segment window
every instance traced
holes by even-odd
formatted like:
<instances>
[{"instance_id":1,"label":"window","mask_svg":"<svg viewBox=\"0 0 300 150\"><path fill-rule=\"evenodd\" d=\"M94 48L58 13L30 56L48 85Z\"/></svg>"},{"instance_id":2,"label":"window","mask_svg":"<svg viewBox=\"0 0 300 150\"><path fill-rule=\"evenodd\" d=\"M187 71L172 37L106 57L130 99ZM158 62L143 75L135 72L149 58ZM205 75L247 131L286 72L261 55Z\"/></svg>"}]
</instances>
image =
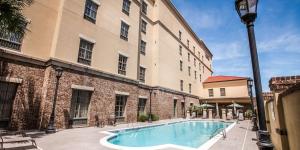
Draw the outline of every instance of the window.
<instances>
[{"instance_id":1,"label":"window","mask_svg":"<svg viewBox=\"0 0 300 150\"><path fill-rule=\"evenodd\" d=\"M180 90L183 91L183 80L180 80Z\"/></svg>"},{"instance_id":2,"label":"window","mask_svg":"<svg viewBox=\"0 0 300 150\"><path fill-rule=\"evenodd\" d=\"M19 34L8 32L1 32L0 35L0 47L2 47L14 50L20 51L21 46L22 42L23 36Z\"/></svg>"},{"instance_id":3,"label":"window","mask_svg":"<svg viewBox=\"0 0 300 150\"><path fill-rule=\"evenodd\" d=\"M121 28L120 37L125 40L127 41L128 39L128 35L129 25L122 21L121 24Z\"/></svg>"},{"instance_id":4,"label":"window","mask_svg":"<svg viewBox=\"0 0 300 150\"><path fill-rule=\"evenodd\" d=\"M142 67L140 67L140 77L139 77L141 82L145 83L143 82L145 82L145 77L146 69Z\"/></svg>"},{"instance_id":5,"label":"window","mask_svg":"<svg viewBox=\"0 0 300 150\"><path fill-rule=\"evenodd\" d=\"M123 0L123 3L122 10L125 14L129 15L131 2L130 0Z\"/></svg>"},{"instance_id":6,"label":"window","mask_svg":"<svg viewBox=\"0 0 300 150\"><path fill-rule=\"evenodd\" d=\"M182 38L182 33L183 32L179 31L179 40L183 39Z\"/></svg>"},{"instance_id":7,"label":"window","mask_svg":"<svg viewBox=\"0 0 300 150\"><path fill-rule=\"evenodd\" d=\"M115 116L118 120L118 118L123 118L124 116L125 108L127 100L127 96L123 95L118 95L116 96L115 111Z\"/></svg>"},{"instance_id":8,"label":"window","mask_svg":"<svg viewBox=\"0 0 300 150\"><path fill-rule=\"evenodd\" d=\"M213 97L214 95L213 89L208 89L209 95L209 97Z\"/></svg>"},{"instance_id":9,"label":"window","mask_svg":"<svg viewBox=\"0 0 300 150\"><path fill-rule=\"evenodd\" d=\"M84 17L84 18L93 23L97 22L96 21L96 19L97 13L98 5L91 0L86 0L85 8Z\"/></svg>"},{"instance_id":10,"label":"window","mask_svg":"<svg viewBox=\"0 0 300 150\"><path fill-rule=\"evenodd\" d=\"M92 51L94 44L90 42L83 39L80 39L80 44L78 58L78 62L83 64L90 65L91 65Z\"/></svg>"},{"instance_id":11,"label":"window","mask_svg":"<svg viewBox=\"0 0 300 150\"><path fill-rule=\"evenodd\" d=\"M194 58L194 66L196 66L196 58Z\"/></svg>"},{"instance_id":12,"label":"window","mask_svg":"<svg viewBox=\"0 0 300 150\"><path fill-rule=\"evenodd\" d=\"M72 94L71 107L71 118L73 119L73 123L74 125L83 124L87 124L88 113L89 103L90 105L90 100L92 92L88 91L78 90L73 90Z\"/></svg>"},{"instance_id":13,"label":"window","mask_svg":"<svg viewBox=\"0 0 300 150\"><path fill-rule=\"evenodd\" d=\"M225 89L226 88L220 88L220 95L222 96L226 96Z\"/></svg>"},{"instance_id":14,"label":"window","mask_svg":"<svg viewBox=\"0 0 300 150\"><path fill-rule=\"evenodd\" d=\"M197 71L194 71L194 74L196 80L197 78Z\"/></svg>"},{"instance_id":15,"label":"window","mask_svg":"<svg viewBox=\"0 0 300 150\"><path fill-rule=\"evenodd\" d=\"M191 67L189 65L188 69L188 73L190 77L191 75Z\"/></svg>"},{"instance_id":16,"label":"window","mask_svg":"<svg viewBox=\"0 0 300 150\"><path fill-rule=\"evenodd\" d=\"M11 82L6 82L0 81L0 128L6 128L9 126L11 117L13 110L14 99L17 91L18 85L18 84Z\"/></svg>"},{"instance_id":17,"label":"window","mask_svg":"<svg viewBox=\"0 0 300 150\"><path fill-rule=\"evenodd\" d=\"M201 83L202 80L202 75L200 73L199 79Z\"/></svg>"},{"instance_id":18,"label":"window","mask_svg":"<svg viewBox=\"0 0 300 150\"><path fill-rule=\"evenodd\" d=\"M139 97L138 108L138 116L141 114L145 113L145 108L147 100L148 99L140 98Z\"/></svg>"},{"instance_id":19,"label":"window","mask_svg":"<svg viewBox=\"0 0 300 150\"><path fill-rule=\"evenodd\" d=\"M146 54L146 42L142 40L141 42L140 53L144 55Z\"/></svg>"},{"instance_id":20,"label":"window","mask_svg":"<svg viewBox=\"0 0 300 150\"><path fill-rule=\"evenodd\" d=\"M190 61L190 53L188 53L188 61Z\"/></svg>"},{"instance_id":21,"label":"window","mask_svg":"<svg viewBox=\"0 0 300 150\"><path fill-rule=\"evenodd\" d=\"M119 55L118 70L118 74L126 75L126 69L127 59L129 58L125 57L127 56Z\"/></svg>"},{"instance_id":22,"label":"window","mask_svg":"<svg viewBox=\"0 0 300 150\"><path fill-rule=\"evenodd\" d=\"M188 39L187 41L187 46L189 49L189 45L190 41Z\"/></svg>"},{"instance_id":23,"label":"window","mask_svg":"<svg viewBox=\"0 0 300 150\"><path fill-rule=\"evenodd\" d=\"M146 34L147 26L147 22L143 20L142 19L141 31Z\"/></svg>"},{"instance_id":24,"label":"window","mask_svg":"<svg viewBox=\"0 0 300 150\"><path fill-rule=\"evenodd\" d=\"M200 55L201 55L199 51L198 52L198 56L200 60Z\"/></svg>"},{"instance_id":25,"label":"window","mask_svg":"<svg viewBox=\"0 0 300 150\"><path fill-rule=\"evenodd\" d=\"M147 12L147 3L143 1L142 4L142 11L146 16Z\"/></svg>"},{"instance_id":26,"label":"window","mask_svg":"<svg viewBox=\"0 0 300 150\"><path fill-rule=\"evenodd\" d=\"M205 69L203 64L202 68L203 67L202 71L203 69L203 73L204 73L204 69Z\"/></svg>"},{"instance_id":27,"label":"window","mask_svg":"<svg viewBox=\"0 0 300 150\"><path fill-rule=\"evenodd\" d=\"M202 63L204 59L204 58L202 55Z\"/></svg>"},{"instance_id":28,"label":"window","mask_svg":"<svg viewBox=\"0 0 300 150\"><path fill-rule=\"evenodd\" d=\"M201 71L201 63L199 61L199 71Z\"/></svg>"},{"instance_id":29,"label":"window","mask_svg":"<svg viewBox=\"0 0 300 150\"><path fill-rule=\"evenodd\" d=\"M196 54L195 51L195 46L193 46L193 53Z\"/></svg>"},{"instance_id":30,"label":"window","mask_svg":"<svg viewBox=\"0 0 300 150\"><path fill-rule=\"evenodd\" d=\"M190 83L189 85L189 93L191 93L192 89L192 85Z\"/></svg>"},{"instance_id":31,"label":"window","mask_svg":"<svg viewBox=\"0 0 300 150\"><path fill-rule=\"evenodd\" d=\"M179 45L179 53L182 57L182 47L183 46Z\"/></svg>"},{"instance_id":32,"label":"window","mask_svg":"<svg viewBox=\"0 0 300 150\"><path fill-rule=\"evenodd\" d=\"M183 63L184 62L180 61L180 71L183 71Z\"/></svg>"}]
</instances>

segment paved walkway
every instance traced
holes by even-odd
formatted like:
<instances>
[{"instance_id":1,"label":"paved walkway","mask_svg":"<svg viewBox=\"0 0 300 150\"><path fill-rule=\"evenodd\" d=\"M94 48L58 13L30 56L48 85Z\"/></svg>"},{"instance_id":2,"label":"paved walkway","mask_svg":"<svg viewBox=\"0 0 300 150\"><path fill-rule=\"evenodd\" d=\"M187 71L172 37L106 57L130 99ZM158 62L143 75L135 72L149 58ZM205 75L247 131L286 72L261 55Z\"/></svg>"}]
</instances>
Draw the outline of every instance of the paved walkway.
<instances>
[{"instance_id":1,"label":"paved walkway","mask_svg":"<svg viewBox=\"0 0 300 150\"><path fill-rule=\"evenodd\" d=\"M133 124L125 124L114 127L96 128L97 127L82 128L63 130L58 132L54 134L46 135L48 134L34 134L31 136L35 137L37 144L41 149L46 150L112 150L105 147L100 144L99 140L107 135L99 132L115 129L134 127L149 125L149 123L135 123ZM249 121L243 121L238 124L227 133L227 139L221 139L216 143L212 146L210 150L257 150L256 142L251 139L255 137L255 133L246 128L252 127ZM168 122L172 122L182 120L178 119L176 120L164 120L157 122L151 124L158 124ZM175 150L171 148L170 150Z\"/></svg>"},{"instance_id":2,"label":"paved walkway","mask_svg":"<svg viewBox=\"0 0 300 150\"><path fill-rule=\"evenodd\" d=\"M252 140L252 139L256 139L256 133L252 131L251 130L252 124L247 120L248 121L243 121L236 124L234 128L230 130L227 134L227 138L223 139L221 139L214 144L209 150L258 150L256 143L257 142Z\"/></svg>"}]
</instances>

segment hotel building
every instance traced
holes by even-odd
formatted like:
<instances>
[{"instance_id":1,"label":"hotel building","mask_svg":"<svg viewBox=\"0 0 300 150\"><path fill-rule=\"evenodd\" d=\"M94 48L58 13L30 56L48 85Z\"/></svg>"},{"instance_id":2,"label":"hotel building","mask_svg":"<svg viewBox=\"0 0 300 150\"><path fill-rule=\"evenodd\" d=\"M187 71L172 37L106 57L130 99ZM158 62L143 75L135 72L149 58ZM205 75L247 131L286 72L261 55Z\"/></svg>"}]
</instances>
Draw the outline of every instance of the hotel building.
<instances>
[{"instance_id":1,"label":"hotel building","mask_svg":"<svg viewBox=\"0 0 300 150\"><path fill-rule=\"evenodd\" d=\"M193 104L198 104L207 91L203 89L203 81L212 75L211 65L213 56L203 41L199 39L184 19L169 0L39 0L35 0L33 4L23 11L28 21L26 34L22 37L11 33L1 33L0 44L0 100L2 107L0 111L0 127L15 129L42 129L46 127L49 121L53 103L56 80L55 69L60 66L64 71L59 81L57 99L55 110L55 123L57 128L67 128L79 126L92 126L96 124L97 120L104 121L112 115L116 117L118 122L136 122L139 113L149 113L151 104L151 111L162 119L184 117L186 108Z\"/></svg>"}]
</instances>

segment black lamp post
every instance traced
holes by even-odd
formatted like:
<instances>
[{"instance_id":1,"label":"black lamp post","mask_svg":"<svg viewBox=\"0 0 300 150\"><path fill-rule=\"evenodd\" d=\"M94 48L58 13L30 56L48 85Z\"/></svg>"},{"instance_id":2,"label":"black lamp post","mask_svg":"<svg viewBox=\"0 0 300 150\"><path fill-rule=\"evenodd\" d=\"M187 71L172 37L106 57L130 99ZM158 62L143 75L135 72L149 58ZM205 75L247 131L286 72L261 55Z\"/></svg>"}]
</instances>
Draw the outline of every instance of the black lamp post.
<instances>
[{"instance_id":1,"label":"black lamp post","mask_svg":"<svg viewBox=\"0 0 300 150\"><path fill-rule=\"evenodd\" d=\"M252 111L253 113L252 118L253 124L252 131L258 131L257 121L256 112L254 105L253 98L253 94L252 89L253 85L253 81L250 77L248 80L248 90L252 106Z\"/></svg>"},{"instance_id":2,"label":"black lamp post","mask_svg":"<svg viewBox=\"0 0 300 150\"><path fill-rule=\"evenodd\" d=\"M57 96L58 87L59 83L59 80L62 75L63 69L59 67L55 69L56 73L56 85L54 97L53 101L53 105L51 114L49 123L47 128L46 131L47 134L51 133L55 133L56 131L55 124L54 126L55 122L55 111Z\"/></svg>"},{"instance_id":3,"label":"black lamp post","mask_svg":"<svg viewBox=\"0 0 300 150\"><path fill-rule=\"evenodd\" d=\"M258 140L257 144L260 150L267 150L271 149L272 150L274 146L273 145L270 139L270 136L267 130L266 123L265 115L263 98L262 94L262 90L260 73L259 64L256 45L254 30L254 22L257 16L257 8L258 0L236 0L235 2L235 6L236 10L240 17L242 22L247 25L248 34L251 57L253 74L255 84L255 88L257 105L259 124L259 130L257 133L259 142Z\"/></svg>"}]
</instances>

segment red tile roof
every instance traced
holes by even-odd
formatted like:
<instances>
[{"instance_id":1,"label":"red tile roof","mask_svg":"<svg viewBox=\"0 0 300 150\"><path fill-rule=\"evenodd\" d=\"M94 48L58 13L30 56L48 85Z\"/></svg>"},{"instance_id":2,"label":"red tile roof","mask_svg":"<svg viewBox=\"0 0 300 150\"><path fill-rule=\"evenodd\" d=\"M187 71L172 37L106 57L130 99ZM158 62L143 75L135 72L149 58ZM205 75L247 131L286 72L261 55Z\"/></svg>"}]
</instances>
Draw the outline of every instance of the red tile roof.
<instances>
[{"instance_id":1,"label":"red tile roof","mask_svg":"<svg viewBox=\"0 0 300 150\"><path fill-rule=\"evenodd\" d=\"M206 83L218 82L227 81L240 80L244 80L248 79L247 77L243 77L231 76L212 76L208 78L203 82Z\"/></svg>"}]
</instances>

